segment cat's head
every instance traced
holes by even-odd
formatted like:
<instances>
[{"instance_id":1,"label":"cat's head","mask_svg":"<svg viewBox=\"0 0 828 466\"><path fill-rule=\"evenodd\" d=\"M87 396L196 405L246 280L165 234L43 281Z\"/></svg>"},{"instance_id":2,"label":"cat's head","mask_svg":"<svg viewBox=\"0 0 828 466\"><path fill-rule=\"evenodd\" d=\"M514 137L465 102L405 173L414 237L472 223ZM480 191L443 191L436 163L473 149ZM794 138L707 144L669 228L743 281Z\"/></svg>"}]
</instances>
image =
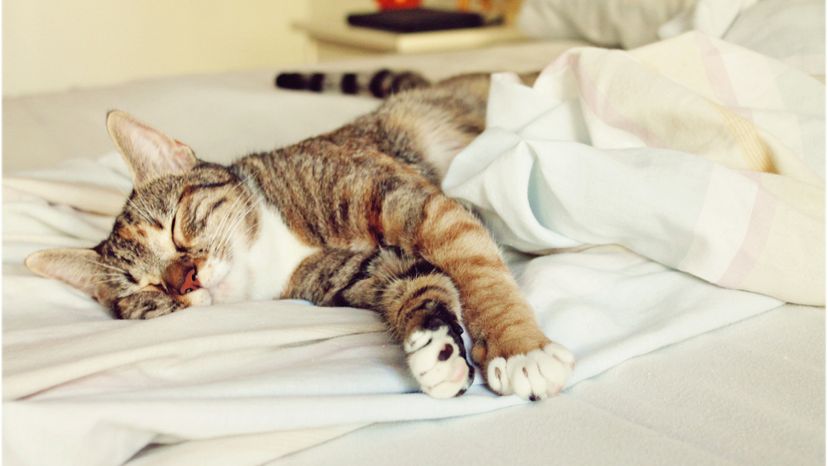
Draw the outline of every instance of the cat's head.
<instances>
[{"instance_id":1,"label":"cat's head","mask_svg":"<svg viewBox=\"0 0 828 466\"><path fill-rule=\"evenodd\" d=\"M248 185L228 168L198 160L190 147L155 130L119 110L107 114L107 130L132 171L134 188L107 238L92 249L76 248L53 249L36 252L26 259L26 265L37 274L66 282L83 291L114 312L120 318L150 318L194 305L239 301L248 298L248 286L244 279L247 274L248 253L260 221L257 205Z\"/></svg>"}]
</instances>

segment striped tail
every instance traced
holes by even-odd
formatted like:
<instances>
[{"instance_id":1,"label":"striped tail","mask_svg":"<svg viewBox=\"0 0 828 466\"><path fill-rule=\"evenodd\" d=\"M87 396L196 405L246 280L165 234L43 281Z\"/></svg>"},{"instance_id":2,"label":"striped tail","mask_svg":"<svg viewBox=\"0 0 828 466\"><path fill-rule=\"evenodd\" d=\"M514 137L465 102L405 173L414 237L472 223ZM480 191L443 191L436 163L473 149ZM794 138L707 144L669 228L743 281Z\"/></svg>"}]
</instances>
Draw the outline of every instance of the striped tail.
<instances>
[{"instance_id":1,"label":"striped tail","mask_svg":"<svg viewBox=\"0 0 828 466\"><path fill-rule=\"evenodd\" d=\"M371 95L378 98L383 98L410 89L430 86L430 82L419 73L408 71L393 71L386 69L381 70L368 72L331 73L280 73L276 76L275 83L276 87L284 89L337 93L353 95Z\"/></svg>"}]
</instances>

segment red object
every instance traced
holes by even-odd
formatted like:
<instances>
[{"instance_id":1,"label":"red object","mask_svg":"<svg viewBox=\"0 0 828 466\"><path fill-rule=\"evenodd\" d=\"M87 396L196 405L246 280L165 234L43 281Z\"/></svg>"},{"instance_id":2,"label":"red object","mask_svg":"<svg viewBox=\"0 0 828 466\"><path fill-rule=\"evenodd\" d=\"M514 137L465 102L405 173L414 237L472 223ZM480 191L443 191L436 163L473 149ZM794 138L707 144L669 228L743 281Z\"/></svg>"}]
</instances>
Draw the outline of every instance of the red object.
<instances>
[{"instance_id":1,"label":"red object","mask_svg":"<svg viewBox=\"0 0 828 466\"><path fill-rule=\"evenodd\" d=\"M375 0L381 10L395 9L399 9L416 8L420 6L422 0Z\"/></svg>"}]
</instances>

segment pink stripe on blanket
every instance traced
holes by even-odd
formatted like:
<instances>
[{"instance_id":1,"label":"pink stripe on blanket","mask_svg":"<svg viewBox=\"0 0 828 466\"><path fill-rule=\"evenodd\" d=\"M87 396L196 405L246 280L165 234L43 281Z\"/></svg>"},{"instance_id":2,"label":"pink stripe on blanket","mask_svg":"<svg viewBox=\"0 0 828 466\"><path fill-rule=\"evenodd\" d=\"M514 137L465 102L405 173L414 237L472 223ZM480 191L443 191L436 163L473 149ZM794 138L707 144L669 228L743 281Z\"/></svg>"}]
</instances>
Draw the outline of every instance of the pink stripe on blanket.
<instances>
[{"instance_id":1,"label":"pink stripe on blanket","mask_svg":"<svg viewBox=\"0 0 828 466\"><path fill-rule=\"evenodd\" d=\"M758 188L754 200L751 216L746 233L739 248L725 272L717 283L722 286L730 288L742 288L742 284L747 276L754 268L764 249L775 214L777 203L776 199L762 187L759 173L743 172L742 174L756 183Z\"/></svg>"},{"instance_id":2,"label":"pink stripe on blanket","mask_svg":"<svg viewBox=\"0 0 828 466\"><path fill-rule=\"evenodd\" d=\"M607 124L614 127L625 131L636 136L649 147L657 147L666 148L671 146L663 141L646 127L639 124L632 118L625 116L612 105L608 96L600 91L597 83L591 79L589 73L580 67L580 55L577 51L563 55L546 68L542 72L559 71L569 68L578 83L581 96L584 102L594 114ZM606 53L623 54L626 59L630 59L626 52L610 51Z\"/></svg>"},{"instance_id":3,"label":"pink stripe on blanket","mask_svg":"<svg viewBox=\"0 0 828 466\"><path fill-rule=\"evenodd\" d=\"M751 110L741 106L720 50L711 42L710 38L701 34L696 34L695 38L702 56L702 61L708 81L716 97L723 106L728 107L728 110L733 112L751 121L753 120L753 114Z\"/></svg>"}]
</instances>

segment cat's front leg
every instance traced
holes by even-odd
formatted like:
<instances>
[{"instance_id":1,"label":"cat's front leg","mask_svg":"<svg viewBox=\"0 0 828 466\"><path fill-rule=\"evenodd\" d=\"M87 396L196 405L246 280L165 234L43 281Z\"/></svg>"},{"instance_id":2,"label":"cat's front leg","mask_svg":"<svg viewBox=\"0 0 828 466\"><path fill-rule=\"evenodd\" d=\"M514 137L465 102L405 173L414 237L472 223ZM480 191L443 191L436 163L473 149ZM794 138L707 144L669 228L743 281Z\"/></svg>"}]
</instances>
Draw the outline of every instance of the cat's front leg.
<instances>
[{"instance_id":1,"label":"cat's front leg","mask_svg":"<svg viewBox=\"0 0 828 466\"><path fill-rule=\"evenodd\" d=\"M445 306L453 312L461 308L462 320L473 342L472 359L478 364L491 388L499 394L516 394L526 399L542 399L558 393L564 385L573 365L572 355L548 339L538 327L533 311L526 301L488 232L474 215L427 183L393 167L389 163L381 167L395 176L379 170L364 183L344 183L341 191L353 199L344 215L333 207L319 214L318 223L333 222L327 231L337 233L328 240L329 244L377 245L384 254L397 249L409 257L422 258L453 284L459 298L456 306ZM350 294L361 288L346 281L340 285L348 289L347 300L330 302L334 305L348 304L381 310L391 323L394 315L409 315L408 310L419 309L418 302L424 302L426 296L414 291L394 296L401 309L393 310L390 302L378 303L367 298L361 305L356 299L360 294ZM391 328L403 344L416 328L392 323ZM428 352L438 365L440 352L435 345ZM416 369L415 375L428 392L428 383ZM338 206L337 201L325 205ZM376 158L377 164L386 159Z\"/></svg>"},{"instance_id":2,"label":"cat's front leg","mask_svg":"<svg viewBox=\"0 0 828 466\"><path fill-rule=\"evenodd\" d=\"M435 195L425 204L423 218L418 230L416 247L420 254L447 274L456 283L463 305L463 320L473 339L472 358L481 368L490 388L501 395L514 394L526 399L536 400L557 394L563 387L574 365L574 358L568 350L547 338L538 326L532 309L523 297L510 271L501 258L498 248L480 222L455 201L441 195Z\"/></svg>"},{"instance_id":3,"label":"cat's front leg","mask_svg":"<svg viewBox=\"0 0 828 466\"><path fill-rule=\"evenodd\" d=\"M449 398L463 394L473 381L474 369L467 359L467 352L461 336L459 293L450 278L422 259L406 254L398 248L384 248L368 251L354 251L342 249L327 249L305 260L291 278L286 297L307 299L320 305L345 306L373 309L381 313L391 333L402 346L411 373L423 392L436 398Z\"/></svg>"},{"instance_id":4,"label":"cat's front leg","mask_svg":"<svg viewBox=\"0 0 828 466\"><path fill-rule=\"evenodd\" d=\"M474 343L473 358L483 369L487 383L492 390L503 395L516 394L522 398L534 401L555 395L561 391L574 366L574 357L566 348L550 340L530 326L513 333L518 336L510 337L502 335L494 338L482 336Z\"/></svg>"}]
</instances>

